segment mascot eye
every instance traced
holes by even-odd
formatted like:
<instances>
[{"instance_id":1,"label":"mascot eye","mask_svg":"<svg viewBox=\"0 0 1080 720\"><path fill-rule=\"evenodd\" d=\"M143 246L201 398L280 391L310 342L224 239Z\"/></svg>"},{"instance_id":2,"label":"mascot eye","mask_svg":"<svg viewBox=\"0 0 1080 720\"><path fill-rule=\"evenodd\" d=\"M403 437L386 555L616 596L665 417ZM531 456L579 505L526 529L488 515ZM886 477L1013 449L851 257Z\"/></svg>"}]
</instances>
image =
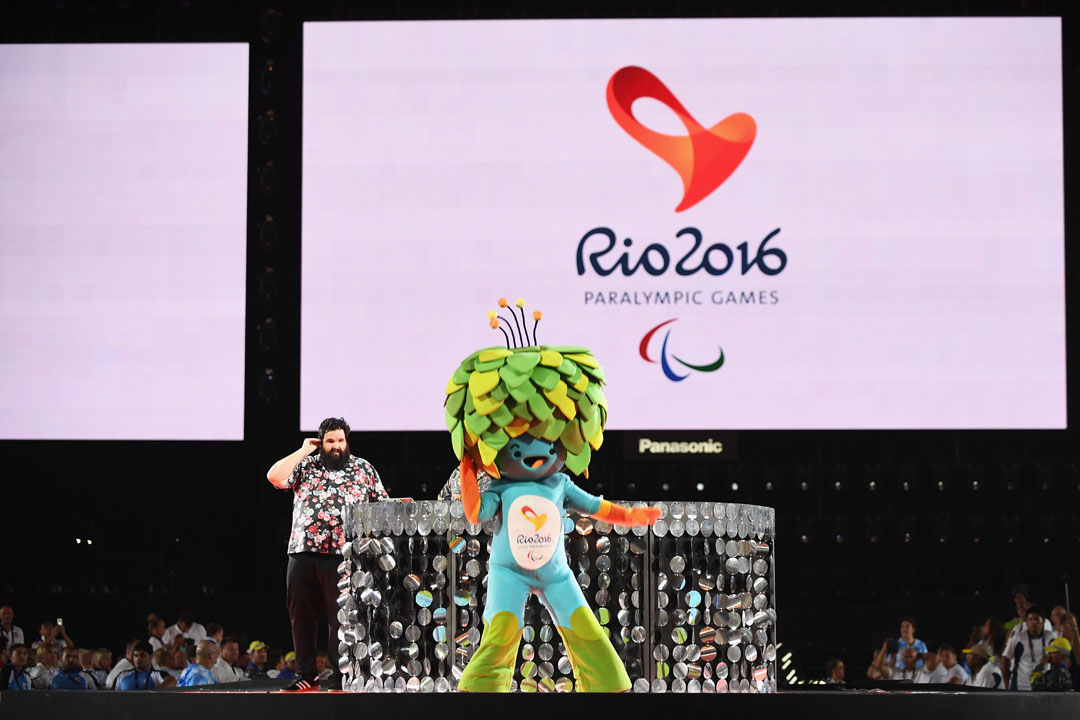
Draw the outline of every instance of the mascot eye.
<instances>
[{"instance_id":1,"label":"mascot eye","mask_svg":"<svg viewBox=\"0 0 1080 720\"><path fill-rule=\"evenodd\" d=\"M513 457L517 458L521 458L522 457L522 453L520 451L516 450L513 453Z\"/></svg>"},{"instance_id":2,"label":"mascot eye","mask_svg":"<svg viewBox=\"0 0 1080 720\"><path fill-rule=\"evenodd\" d=\"M549 448L549 454L553 456L555 456L557 454L554 446L551 446L553 447Z\"/></svg>"}]
</instances>

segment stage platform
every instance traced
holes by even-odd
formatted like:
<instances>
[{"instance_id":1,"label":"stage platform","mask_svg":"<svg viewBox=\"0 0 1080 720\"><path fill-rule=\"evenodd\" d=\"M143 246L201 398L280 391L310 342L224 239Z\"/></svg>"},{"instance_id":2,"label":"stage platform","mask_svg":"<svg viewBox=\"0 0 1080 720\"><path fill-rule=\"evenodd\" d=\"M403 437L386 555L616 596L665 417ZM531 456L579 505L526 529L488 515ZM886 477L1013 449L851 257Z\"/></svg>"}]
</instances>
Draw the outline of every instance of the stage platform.
<instances>
[{"instance_id":1,"label":"stage platform","mask_svg":"<svg viewBox=\"0 0 1080 720\"><path fill-rule=\"evenodd\" d=\"M895 720L936 717L988 720L1063 720L1080 717L1080 693L1045 693L917 691L824 691L782 692L770 695L716 694L629 694L625 695L527 694L498 695L430 694L283 693L263 690L235 691L198 690L149 692L62 692L56 691L6 692L0 698L0 720L59 718L139 718L143 720L195 720L260 718L271 720L302 718L309 720L409 720L485 718L523 720L551 720L556 717L579 720L621 717L636 720L691 720L722 716L745 719L768 718L772 720L809 718Z\"/></svg>"}]
</instances>

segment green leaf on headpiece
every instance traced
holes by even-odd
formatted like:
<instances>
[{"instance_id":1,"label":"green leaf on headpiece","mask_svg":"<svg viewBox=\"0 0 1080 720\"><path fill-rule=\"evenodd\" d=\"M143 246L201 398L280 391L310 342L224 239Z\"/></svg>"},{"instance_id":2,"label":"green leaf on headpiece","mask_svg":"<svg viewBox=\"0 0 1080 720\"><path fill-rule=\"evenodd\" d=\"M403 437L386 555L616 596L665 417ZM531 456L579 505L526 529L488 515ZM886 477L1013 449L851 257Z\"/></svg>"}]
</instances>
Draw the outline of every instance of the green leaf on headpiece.
<instances>
[{"instance_id":1,"label":"green leaf on headpiece","mask_svg":"<svg viewBox=\"0 0 1080 720\"><path fill-rule=\"evenodd\" d=\"M566 379L567 384L570 386L576 385L580 380L583 374L581 367L576 364L573 364L573 371Z\"/></svg>"},{"instance_id":2,"label":"green leaf on headpiece","mask_svg":"<svg viewBox=\"0 0 1080 720\"><path fill-rule=\"evenodd\" d=\"M452 382L457 385L463 385L467 384L470 375L470 371L465 370L463 365L455 371L452 377Z\"/></svg>"},{"instance_id":3,"label":"green leaf on headpiece","mask_svg":"<svg viewBox=\"0 0 1080 720\"><path fill-rule=\"evenodd\" d=\"M580 372L578 364L569 358L564 357L558 369L559 373L564 376L570 377L576 372Z\"/></svg>"},{"instance_id":4,"label":"green leaf on headpiece","mask_svg":"<svg viewBox=\"0 0 1080 720\"><path fill-rule=\"evenodd\" d=\"M445 406L447 414L457 415L462 408L466 394L466 389L463 387L446 397L447 398Z\"/></svg>"},{"instance_id":5,"label":"green leaf on headpiece","mask_svg":"<svg viewBox=\"0 0 1080 720\"><path fill-rule=\"evenodd\" d=\"M586 443L586 439L582 436L580 424L576 421L572 421L567 423L559 439L562 443L569 453L579 453Z\"/></svg>"},{"instance_id":6,"label":"green leaf on headpiece","mask_svg":"<svg viewBox=\"0 0 1080 720\"><path fill-rule=\"evenodd\" d=\"M511 397L516 401L520 403L524 403L533 395L537 392L536 387L530 382L525 382L519 386L511 389L510 392Z\"/></svg>"},{"instance_id":7,"label":"green leaf on headpiece","mask_svg":"<svg viewBox=\"0 0 1080 720\"><path fill-rule=\"evenodd\" d=\"M488 416L481 415L477 413L468 413L465 417L465 423L474 434L480 436L491 425L491 421Z\"/></svg>"},{"instance_id":8,"label":"green leaf on headpiece","mask_svg":"<svg viewBox=\"0 0 1080 720\"><path fill-rule=\"evenodd\" d=\"M541 393L536 393L528 399L527 403L530 411L535 418L542 421L548 419L553 414L553 407L549 404Z\"/></svg>"},{"instance_id":9,"label":"green leaf on headpiece","mask_svg":"<svg viewBox=\"0 0 1080 720\"><path fill-rule=\"evenodd\" d=\"M552 417L550 424L543 434L543 439L553 442L557 441L560 437L567 424L566 420L555 417Z\"/></svg>"},{"instance_id":10,"label":"green leaf on headpiece","mask_svg":"<svg viewBox=\"0 0 1080 720\"><path fill-rule=\"evenodd\" d=\"M509 391L504 383L500 383L490 392L490 396L496 401L503 402L509 397Z\"/></svg>"},{"instance_id":11,"label":"green leaf on headpiece","mask_svg":"<svg viewBox=\"0 0 1080 720\"><path fill-rule=\"evenodd\" d=\"M529 408L529 405L525 402L517 404L511 409L514 415L528 421L532 421L534 418Z\"/></svg>"},{"instance_id":12,"label":"green leaf on headpiece","mask_svg":"<svg viewBox=\"0 0 1080 720\"><path fill-rule=\"evenodd\" d=\"M509 436L500 428L493 431L489 430L481 435L482 440L497 451L502 449L506 445L509 440Z\"/></svg>"},{"instance_id":13,"label":"green leaf on headpiece","mask_svg":"<svg viewBox=\"0 0 1080 720\"><path fill-rule=\"evenodd\" d=\"M483 362L478 360L475 363L474 368L474 372L484 372L497 369L503 366L505 362L505 358L497 358L490 361Z\"/></svg>"},{"instance_id":14,"label":"green leaf on headpiece","mask_svg":"<svg viewBox=\"0 0 1080 720\"><path fill-rule=\"evenodd\" d=\"M581 420L581 431L583 439L587 441L597 434L602 428L601 419L601 413L596 411L595 405L592 415L586 417Z\"/></svg>"},{"instance_id":15,"label":"green leaf on headpiece","mask_svg":"<svg viewBox=\"0 0 1080 720\"><path fill-rule=\"evenodd\" d=\"M517 387L529 379L529 372L521 373L509 365L504 365L499 370L500 377L509 389Z\"/></svg>"},{"instance_id":16,"label":"green leaf on headpiece","mask_svg":"<svg viewBox=\"0 0 1080 720\"><path fill-rule=\"evenodd\" d=\"M548 349L558 352L564 355L571 354L590 354L590 351L586 348L578 346L552 346L547 348Z\"/></svg>"},{"instance_id":17,"label":"green leaf on headpiece","mask_svg":"<svg viewBox=\"0 0 1080 720\"><path fill-rule=\"evenodd\" d=\"M513 413L503 404L488 417L499 427L504 427L513 421L514 417Z\"/></svg>"},{"instance_id":18,"label":"green leaf on headpiece","mask_svg":"<svg viewBox=\"0 0 1080 720\"><path fill-rule=\"evenodd\" d=\"M462 456L463 448L463 434L464 436L463 423L459 422L451 431L451 440L453 449L456 457L460 460Z\"/></svg>"},{"instance_id":19,"label":"green leaf on headpiece","mask_svg":"<svg viewBox=\"0 0 1080 720\"><path fill-rule=\"evenodd\" d=\"M541 366L538 366L532 370L531 379L533 383L542 388L549 390L554 390L560 379L558 372L550 368Z\"/></svg>"},{"instance_id":20,"label":"green leaf on headpiece","mask_svg":"<svg viewBox=\"0 0 1080 720\"><path fill-rule=\"evenodd\" d=\"M529 374L534 367L540 362L540 353L532 351L516 352L507 358L507 363L514 369L523 374Z\"/></svg>"},{"instance_id":21,"label":"green leaf on headpiece","mask_svg":"<svg viewBox=\"0 0 1080 720\"><path fill-rule=\"evenodd\" d=\"M586 365L581 365L584 372L592 378L599 382L604 382L605 377L602 369L598 366L594 368Z\"/></svg>"},{"instance_id":22,"label":"green leaf on headpiece","mask_svg":"<svg viewBox=\"0 0 1080 720\"><path fill-rule=\"evenodd\" d=\"M574 473L579 475L586 470L591 459L591 448L586 443L583 447L580 453L571 453L568 451L566 458L566 467Z\"/></svg>"},{"instance_id":23,"label":"green leaf on headpiece","mask_svg":"<svg viewBox=\"0 0 1080 720\"><path fill-rule=\"evenodd\" d=\"M461 422L460 418L457 414L447 411L444 413L447 430L452 432Z\"/></svg>"}]
</instances>

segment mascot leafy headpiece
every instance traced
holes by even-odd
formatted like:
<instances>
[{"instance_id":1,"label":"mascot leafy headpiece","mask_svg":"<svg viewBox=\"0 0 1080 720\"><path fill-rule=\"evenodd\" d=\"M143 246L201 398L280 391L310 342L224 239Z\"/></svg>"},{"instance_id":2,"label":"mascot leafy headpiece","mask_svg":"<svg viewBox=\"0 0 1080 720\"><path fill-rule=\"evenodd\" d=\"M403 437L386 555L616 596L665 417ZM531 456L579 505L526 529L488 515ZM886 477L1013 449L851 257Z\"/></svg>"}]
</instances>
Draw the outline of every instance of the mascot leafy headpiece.
<instances>
[{"instance_id":1,"label":"mascot leafy headpiece","mask_svg":"<svg viewBox=\"0 0 1080 720\"><path fill-rule=\"evenodd\" d=\"M508 441L525 433L553 442L561 442L566 450L566 467L576 474L587 474L592 451L601 447L607 415L607 401L602 390L604 372L588 349L575 346L548 346L536 344L536 326L543 315L538 311L533 313L534 324L531 339L525 323L525 300L519 297L515 304L521 314L521 321L503 297L498 304L513 317L513 324L495 310L488 313L491 328L503 330L507 347L490 347L476 351L463 360L446 386L445 418L455 454L460 461L465 453L491 476L500 477L494 458Z\"/></svg>"}]
</instances>

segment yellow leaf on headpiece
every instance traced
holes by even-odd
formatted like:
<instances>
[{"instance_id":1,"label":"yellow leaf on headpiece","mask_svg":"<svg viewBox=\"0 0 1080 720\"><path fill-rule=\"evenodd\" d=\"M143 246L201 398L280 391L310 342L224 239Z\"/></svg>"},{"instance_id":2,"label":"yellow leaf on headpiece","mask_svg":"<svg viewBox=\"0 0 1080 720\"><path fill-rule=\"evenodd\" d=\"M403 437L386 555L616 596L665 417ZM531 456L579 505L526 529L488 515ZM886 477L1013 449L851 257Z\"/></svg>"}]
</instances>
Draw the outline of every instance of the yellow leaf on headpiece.
<instances>
[{"instance_id":1,"label":"yellow leaf on headpiece","mask_svg":"<svg viewBox=\"0 0 1080 720\"><path fill-rule=\"evenodd\" d=\"M498 452L497 450L489 445L482 439L478 443L478 447L483 465L488 466L493 464L494 459Z\"/></svg>"},{"instance_id":2,"label":"yellow leaf on headpiece","mask_svg":"<svg viewBox=\"0 0 1080 720\"><path fill-rule=\"evenodd\" d=\"M455 384L452 378L447 384L445 392L446 395L450 395L454 393L463 387L463 385Z\"/></svg>"},{"instance_id":3,"label":"yellow leaf on headpiece","mask_svg":"<svg viewBox=\"0 0 1080 720\"><path fill-rule=\"evenodd\" d=\"M540 364L544 366L557 368L562 364L563 360L562 354L554 351L546 350L540 350Z\"/></svg>"},{"instance_id":4,"label":"yellow leaf on headpiece","mask_svg":"<svg viewBox=\"0 0 1080 720\"><path fill-rule=\"evenodd\" d=\"M505 358L513 354L511 350L504 348L500 348L496 347L483 350L479 353L478 360L481 362L489 362L498 359Z\"/></svg>"},{"instance_id":5,"label":"yellow leaf on headpiece","mask_svg":"<svg viewBox=\"0 0 1080 720\"><path fill-rule=\"evenodd\" d=\"M497 386L499 379L499 374L497 369L484 372L475 372L470 376L469 383L469 388L470 394L475 398L488 393Z\"/></svg>"}]
</instances>

